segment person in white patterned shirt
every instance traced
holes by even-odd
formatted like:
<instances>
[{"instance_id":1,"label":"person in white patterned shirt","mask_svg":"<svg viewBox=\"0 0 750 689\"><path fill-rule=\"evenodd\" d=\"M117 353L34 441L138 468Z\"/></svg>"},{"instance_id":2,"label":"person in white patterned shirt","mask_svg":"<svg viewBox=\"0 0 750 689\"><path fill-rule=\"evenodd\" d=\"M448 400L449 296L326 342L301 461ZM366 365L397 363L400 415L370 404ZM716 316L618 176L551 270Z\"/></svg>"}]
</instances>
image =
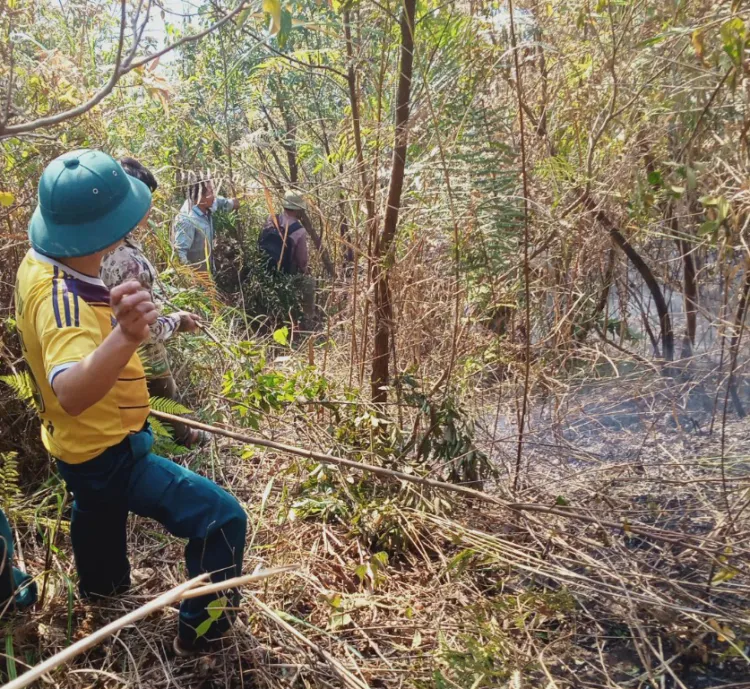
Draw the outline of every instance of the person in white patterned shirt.
<instances>
[{"instance_id":1,"label":"person in white patterned shirt","mask_svg":"<svg viewBox=\"0 0 750 689\"><path fill-rule=\"evenodd\" d=\"M166 315L160 315L154 324L150 325L150 337L142 346L139 353L147 373L149 395L179 401L179 392L170 368L165 341L178 332L194 333L198 327L199 317L184 311L177 311ZM160 303L153 291L158 273L144 253L142 247L130 233L118 247L103 259L100 274L101 279L110 290L121 283L135 279L149 292L152 301L160 307ZM137 160L127 157L119 161L127 174L140 180L150 188L152 193L159 187L152 173ZM205 434L174 422L174 438L178 444L188 447L204 442L207 438ZM148 214L140 224L145 225Z\"/></svg>"}]
</instances>

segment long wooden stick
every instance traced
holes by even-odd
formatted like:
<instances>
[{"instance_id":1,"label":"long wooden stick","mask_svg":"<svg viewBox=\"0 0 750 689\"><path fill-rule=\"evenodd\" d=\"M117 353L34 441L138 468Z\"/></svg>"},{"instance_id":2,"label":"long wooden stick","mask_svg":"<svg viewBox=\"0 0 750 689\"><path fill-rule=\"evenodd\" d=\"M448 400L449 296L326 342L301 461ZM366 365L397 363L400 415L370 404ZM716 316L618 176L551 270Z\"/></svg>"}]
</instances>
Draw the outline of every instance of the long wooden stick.
<instances>
[{"instance_id":1,"label":"long wooden stick","mask_svg":"<svg viewBox=\"0 0 750 689\"><path fill-rule=\"evenodd\" d=\"M542 513L640 535L700 552L712 558L713 556L706 548L722 546L719 542L700 538L687 533L676 532L632 523L620 523L600 519L569 508L550 507L543 504L510 502L477 490L460 485L424 478L385 468L354 461L328 454L314 451L214 426L183 417L152 410L151 415L166 421L181 423L187 426L233 439L247 444L261 446L318 461L322 463L343 466L359 471L420 485L430 488L457 493L513 511ZM747 551L736 551L737 555L747 555Z\"/></svg>"},{"instance_id":2,"label":"long wooden stick","mask_svg":"<svg viewBox=\"0 0 750 689\"><path fill-rule=\"evenodd\" d=\"M293 569L290 567L280 567L260 571L254 574L238 577L214 584L194 588L209 577L208 572L175 587L140 607L121 617L37 665L16 679L4 685L0 689L23 689L39 679L45 674L70 661L75 657L97 645L118 631L177 601L263 579Z\"/></svg>"},{"instance_id":3,"label":"long wooden stick","mask_svg":"<svg viewBox=\"0 0 750 689\"><path fill-rule=\"evenodd\" d=\"M231 588L236 588L258 580L279 574L292 572L298 569L297 565L291 565L266 569L252 574L244 575L192 589L181 596L180 600L185 600L202 596Z\"/></svg>"}]
</instances>

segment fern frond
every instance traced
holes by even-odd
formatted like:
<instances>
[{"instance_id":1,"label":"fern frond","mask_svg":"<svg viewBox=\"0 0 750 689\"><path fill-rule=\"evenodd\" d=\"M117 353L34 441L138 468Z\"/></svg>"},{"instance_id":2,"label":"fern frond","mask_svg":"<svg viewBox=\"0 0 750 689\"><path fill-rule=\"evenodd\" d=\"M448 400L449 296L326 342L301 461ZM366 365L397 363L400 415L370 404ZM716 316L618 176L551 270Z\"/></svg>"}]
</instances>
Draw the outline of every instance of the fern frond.
<instances>
[{"instance_id":1,"label":"fern frond","mask_svg":"<svg viewBox=\"0 0 750 689\"><path fill-rule=\"evenodd\" d=\"M33 403L34 391L32 380L28 371L23 371L13 374L0 376L0 381L4 382L14 390L18 398L22 401L31 404Z\"/></svg>"},{"instance_id":2,"label":"fern frond","mask_svg":"<svg viewBox=\"0 0 750 689\"><path fill-rule=\"evenodd\" d=\"M172 438L173 430L169 424L164 423L154 416L149 416L149 423L156 438L164 437L167 438Z\"/></svg>"},{"instance_id":3,"label":"fern frond","mask_svg":"<svg viewBox=\"0 0 750 689\"><path fill-rule=\"evenodd\" d=\"M150 405L153 410L176 415L192 414L192 411L180 403L170 399L155 396L150 398Z\"/></svg>"},{"instance_id":4,"label":"fern frond","mask_svg":"<svg viewBox=\"0 0 750 689\"><path fill-rule=\"evenodd\" d=\"M169 437L157 436L155 439L154 448L153 450L156 454L164 456L178 456L189 452L189 449L177 443Z\"/></svg>"},{"instance_id":5,"label":"fern frond","mask_svg":"<svg viewBox=\"0 0 750 689\"><path fill-rule=\"evenodd\" d=\"M17 452L9 452L5 453L0 453L0 501L6 513L10 513L15 510L20 498L21 492L19 484L19 477L17 456Z\"/></svg>"}]
</instances>

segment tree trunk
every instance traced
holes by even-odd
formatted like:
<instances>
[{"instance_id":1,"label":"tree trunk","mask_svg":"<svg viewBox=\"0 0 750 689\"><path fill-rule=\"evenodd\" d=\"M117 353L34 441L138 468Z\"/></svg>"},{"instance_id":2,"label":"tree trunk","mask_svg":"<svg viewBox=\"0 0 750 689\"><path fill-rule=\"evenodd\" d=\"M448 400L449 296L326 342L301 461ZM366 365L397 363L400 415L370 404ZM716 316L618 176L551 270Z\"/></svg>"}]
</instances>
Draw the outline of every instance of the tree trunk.
<instances>
[{"instance_id":1,"label":"tree trunk","mask_svg":"<svg viewBox=\"0 0 750 689\"><path fill-rule=\"evenodd\" d=\"M389 384L390 341L393 316L388 274L392 260L403 186L408 139L408 128L414 45L414 23L416 0L405 0L400 25L401 42L400 55L400 68L396 103L395 138L389 190L383 228L374 246L375 326L373 359L371 376L372 398L375 403L387 402L387 390L383 388Z\"/></svg>"},{"instance_id":2,"label":"tree trunk","mask_svg":"<svg viewBox=\"0 0 750 689\"><path fill-rule=\"evenodd\" d=\"M300 219L301 222L308 234L312 239L314 244L320 255L323 266L330 277L335 277L335 269L333 263L327 250L323 244L321 237L314 228L308 214L304 213Z\"/></svg>"},{"instance_id":3,"label":"tree trunk","mask_svg":"<svg viewBox=\"0 0 750 689\"><path fill-rule=\"evenodd\" d=\"M681 358L689 358L692 354L692 349L695 345L697 329L698 288L696 280L696 269L694 259L689 242L679 235L679 222L676 216L672 215L670 219L670 227L680 252L683 264L683 292L685 304L686 320L686 334L681 354Z\"/></svg>"},{"instance_id":4,"label":"tree trunk","mask_svg":"<svg viewBox=\"0 0 750 689\"><path fill-rule=\"evenodd\" d=\"M674 339L669 310L661 289L652 271L642 258L617 228L609 216L599 208L594 200L586 196L583 202L588 209L593 212L595 218L609 233L616 244L626 255L641 276L649 289L658 313L661 330L663 356L666 361L674 361Z\"/></svg>"},{"instance_id":5,"label":"tree trunk","mask_svg":"<svg viewBox=\"0 0 750 689\"><path fill-rule=\"evenodd\" d=\"M287 105L282 94L283 90L282 84L278 84L277 99L277 104L284 122L285 134L281 142L286 154L289 171L289 178L292 185L294 186L298 185L299 177L299 170L297 161L296 140L296 127L288 110Z\"/></svg>"},{"instance_id":6,"label":"tree trunk","mask_svg":"<svg viewBox=\"0 0 750 689\"><path fill-rule=\"evenodd\" d=\"M728 388L738 417L744 418L746 414L739 396L735 374L741 337L744 327L744 323L748 302L748 296L750 293L750 262L746 262L746 271L744 283L735 318L733 333L730 343L730 367L728 384Z\"/></svg>"},{"instance_id":7,"label":"tree trunk","mask_svg":"<svg viewBox=\"0 0 750 689\"><path fill-rule=\"evenodd\" d=\"M598 301L594 306L590 315L580 325L575 335L575 339L579 342L583 342L586 338L591 328L597 325L597 320L604 311L608 300L611 287L614 280L614 273L616 253L614 246L611 246L609 253L607 267L604 274L602 287L600 288ZM602 330L606 333L608 324L604 322Z\"/></svg>"}]
</instances>

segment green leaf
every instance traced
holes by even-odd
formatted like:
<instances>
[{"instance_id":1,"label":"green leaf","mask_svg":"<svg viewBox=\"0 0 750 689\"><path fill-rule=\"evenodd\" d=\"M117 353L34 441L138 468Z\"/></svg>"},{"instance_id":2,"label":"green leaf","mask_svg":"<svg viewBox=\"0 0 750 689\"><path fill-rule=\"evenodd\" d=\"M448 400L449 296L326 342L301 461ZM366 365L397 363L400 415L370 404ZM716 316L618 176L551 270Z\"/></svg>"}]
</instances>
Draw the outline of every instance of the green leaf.
<instances>
[{"instance_id":1,"label":"green leaf","mask_svg":"<svg viewBox=\"0 0 750 689\"><path fill-rule=\"evenodd\" d=\"M729 216L731 209L729 202L722 196L717 199L717 208L718 218L719 222L722 222Z\"/></svg>"},{"instance_id":2,"label":"green leaf","mask_svg":"<svg viewBox=\"0 0 750 689\"><path fill-rule=\"evenodd\" d=\"M703 196L699 198L699 202L705 207L709 207L717 205L717 201L716 197L707 196Z\"/></svg>"},{"instance_id":3,"label":"green leaf","mask_svg":"<svg viewBox=\"0 0 750 689\"><path fill-rule=\"evenodd\" d=\"M150 397L150 405L153 410L175 415L192 414L191 410L177 402L173 400L156 396Z\"/></svg>"},{"instance_id":4,"label":"green leaf","mask_svg":"<svg viewBox=\"0 0 750 689\"><path fill-rule=\"evenodd\" d=\"M663 184L662 174L658 171L652 171L648 173L648 181L651 186L656 187L661 187Z\"/></svg>"},{"instance_id":5,"label":"green leaf","mask_svg":"<svg viewBox=\"0 0 750 689\"><path fill-rule=\"evenodd\" d=\"M363 563L355 568L355 573L360 581L360 583L364 583L367 576L368 569L367 565Z\"/></svg>"},{"instance_id":6,"label":"green leaf","mask_svg":"<svg viewBox=\"0 0 750 689\"><path fill-rule=\"evenodd\" d=\"M228 602L228 598L225 596L223 596L211 602L207 605L207 611L211 620L218 620L226 609Z\"/></svg>"},{"instance_id":7,"label":"green leaf","mask_svg":"<svg viewBox=\"0 0 750 689\"><path fill-rule=\"evenodd\" d=\"M637 49L640 49L656 45L662 42L667 38L667 34L660 34L644 40L638 43L636 46Z\"/></svg>"},{"instance_id":8,"label":"green leaf","mask_svg":"<svg viewBox=\"0 0 750 689\"><path fill-rule=\"evenodd\" d=\"M717 231L719 227L719 223L715 220L709 220L699 225L698 232L699 236L712 235Z\"/></svg>"},{"instance_id":9,"label":"green leaf","mask_svg":"<svg viewBox=\"0 0 750 689\"><path fill-rule=\"evenodd\" d=\"M288 346L288 340L289 330L287 326L285 326L273 332L272 336L274 341L282 346Z\"/></svg>"},{"instance_id":10,"label":"green leaf","mask_svg":"<svg viewBox=\"0 0 750 689\"><path fill-rule=\"evenodd\" d=\"M342 594L336 593L329 599L326 600L332 608L337 609L341 607L342 599Z\"/></svg>"},{"instance_id":11,"label":"green leaf","mask_svg":"<svg viewBox=\"0 0 750 689\"><path fill-rule=\"evenodd\" d=\"M0 206L7 207L11 205L15 201L15 197L12 193L4 191L0 191Z\"/></svg>"},{"instance_id":12,"label":"green leaf","mask_svg":"<svg viewBox=\"0 0 750 689\"><path fill-rule=\"evenodd\" d=\"M238 27L243 25L247 20L251 13L251 8L248 7L240 12L237 16L236 23Z\"/></svg>"},{"instance_id":13,"label":"green leaf","mask_svg":"<svg viewBox=\"0 0 750 689\"><path fill-rule=\"evenodd\" d=\"M569 506L570 504L569 500L564 497L565 496L559 495L558 495L555 500L555 505L560 506Z\"/></svg>"},{"instance_id":14,"label":"green leaf","mask_svg":"<svg viewBox=\"0 0 750 689\"><path fill-rule=\"evenodd\" d=\"M727 567L729 568L724 568L718 571L712 579L710 584L714 585L722 582L731 580L738 574L738 570L731 567Z\"/></svg>"},{"instance_id":15,"label":"green leaf","mask_svg":"<svg viewBox=\"0 0 750 689\"><path fill-rule=\"evenodd\" d=\"M745 23L740 17L734 17L723 24L720 30L720 34L723 42L723 48L736 67L741 67L742 65L746 39L747 39Z\"/></svg>"},{"instance_id":16,"label":"green leaf","mask_svg":"<svg viewBox=\"0 0 750 689\"><path fill-rule=\"evenodd\" d=\"M268 32L270 36L275 36L279 33L281 26L281 5L280 0L263 0L262 7L263 11L270 15L270 19Z\"/></svg>"},{"instance_id":17,"label":"green leaf","mask_svg":"<svg viewBox=\"0 0 750 689\"><path fill-rule=\"evenodd\" d=\"M277 38L278 45L282 50L286 45L287 41L292 28L292 14L286 10L281 11L280 29Z\"/></svg>"},{"instance_id":18,"label":"green leaf","mask_svg":"<svg viewBox=\"0 0 750 689\"><path fill-rule=\"evenodd\" d=\"M204 636L210 629L214 623L214 619L208 618L201 623L196 629L196 638L200 638Z\"/></svg>"},{"instance_id":19,"label":"green leaf","mask_svg":"<svg viewBox=\"0 0 750 689\"><path fill-rule=\"evenodd\" d=\"M17 678L17 670L15 660L13 641L13 635L9 632L6 636L6 647L5 651L6 655L6 665L8 677L9 680L13 680Z\"/></svg>"},{"instance_id":20,"label":"green leaf","mask_svg":"<svg viewBox=\"0 0 750 689\"><path fill-rule=\"evenodd\" d=\"M719 223L723 222L729 215L731 211L731 207L728 201L722 196L717 197L703 196L699 200L704 207L715 207L717 211L717 219Z\"/></svg>"}]
</instances>

